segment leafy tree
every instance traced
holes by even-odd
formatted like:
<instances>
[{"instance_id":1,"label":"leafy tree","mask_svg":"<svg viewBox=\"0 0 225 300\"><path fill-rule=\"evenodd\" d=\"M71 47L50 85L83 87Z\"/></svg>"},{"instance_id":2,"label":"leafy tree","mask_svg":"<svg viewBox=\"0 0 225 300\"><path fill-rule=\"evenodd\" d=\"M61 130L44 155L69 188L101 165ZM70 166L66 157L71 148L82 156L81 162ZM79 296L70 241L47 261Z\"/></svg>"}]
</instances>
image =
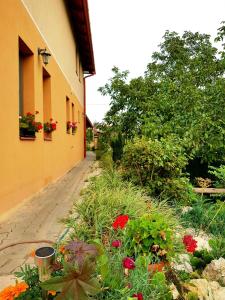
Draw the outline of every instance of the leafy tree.
<instances>
[{"instance_id":1,"label":"leafy tree","mask_svg":"<svg viewBox=\"0 0 225 300\"><path fill-rule=\"evenodd\" d=\"M90 143L93 142L93 132L92 128L87 128L86 133L86 138L88 145L92 144Z\"/></svg>"},{"instance_id":2,"label":"leafy tree","mask_svg":"<svg viewBox=\"0 0 225 300\"><path fill-rule=\"evenodd\" d=\"M104 120L111 130L120 131L126 139L132 139L135 135L146 136L152 139L160 139L172 134L177 136L189 159L198 158L209 163L220 160L224 162L225 144L225 120L224 116L225 106L225 54L224 50L220 51L211 43L210 35L186 31L181 35L175 32L166 31L158 52L153 53L152 58L143 77L139 77L128 81L128 71L121 72L118 68L113 67L113 76L107 84L99 89L102 94L111 96L111 106ZM225 34L225 25L218 29L217 41L222 41Z\"/></svg>"}]
</instances>

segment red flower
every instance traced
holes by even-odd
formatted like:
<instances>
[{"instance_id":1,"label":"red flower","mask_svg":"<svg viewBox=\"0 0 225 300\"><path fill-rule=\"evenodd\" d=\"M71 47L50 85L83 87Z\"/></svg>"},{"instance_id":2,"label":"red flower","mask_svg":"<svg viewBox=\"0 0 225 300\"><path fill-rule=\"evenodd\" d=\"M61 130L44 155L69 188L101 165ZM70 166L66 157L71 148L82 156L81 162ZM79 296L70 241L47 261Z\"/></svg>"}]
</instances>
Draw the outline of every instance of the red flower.
<instances>
[{"instance_id":1,"label":"red flower","mask_svg":"<svg viewBox=\"0 0 225 300\"><path fill-rule=\"evenodd\" d=\"M134 295L131 297L136 298L139 300L143 300L144 298L143 299L143 294L141 293L136 293L138 294L132 294Z\"/></svg>"},{"instance_id":2,"label":"red flower","mask_svg":"<svg viewBox=\"0 0 225 300\"><path fill-rule=\"evenodd\" d=\"M50 118L51 123L53 120L53 118Z\"/></svg>"},{"instance_id":3,"label":"red flower","mask_svg":"<svg viewBox=\"0 0 225 300\"><path fill-rule=\"evenodd\" d=\"M197 241L193 239L194 238L190 235L185 235L183 238L183 242L187 251L188 252L192 253L195 252L195 251L197 247Z\"/></svg>"},{"instance_id":4,"label":"red flower","mask_svg":"<svg viewBox=\"0 0 225 300\"><path fill-rule=\"evenodd\" d=\"M113 223L112 226L115 230L119 228L122 229L124 228L127 223L129 219L128 215L120 215L120 217L119 215Z\"/></svg>"},{"instance_id":5,"label":"red flower","mask_svg":"<svg viewBox=\"0 0 225 300\"><path fill-rule=\"evenodd\" d=\"M51 123L52 130L56 130L56 123Z\"/></svg>"},{"instance_id":6,"label":"red flower","mask_svg":"<svg viewBox=\"0 0 225 300\"><path fill-rule=\"evenodd\" d=\"M123 259L123 267L126 269L132 270L136 267L135 266L134 260L128 257L127 257Z\"/></svg>"},{"instance_id":7,"label":"red flower","mask_svg":"<svg viewBox=\"0 0 225 300\"><path fill-rule=\"evenodd\" d=\"M40 130L43 128L42 124L38 124L37 129Z\"/></svg>"},{"instance_id":8,"label":"red flower","mask_svg":"<svg viewBox=\"0 0 225 300\"><path fill-rule=\"evenodd\" d=\"M122 244L120 240L114 240L112 243L112 247L118 248L121 247Z\"/></svg>"}]
</instances>

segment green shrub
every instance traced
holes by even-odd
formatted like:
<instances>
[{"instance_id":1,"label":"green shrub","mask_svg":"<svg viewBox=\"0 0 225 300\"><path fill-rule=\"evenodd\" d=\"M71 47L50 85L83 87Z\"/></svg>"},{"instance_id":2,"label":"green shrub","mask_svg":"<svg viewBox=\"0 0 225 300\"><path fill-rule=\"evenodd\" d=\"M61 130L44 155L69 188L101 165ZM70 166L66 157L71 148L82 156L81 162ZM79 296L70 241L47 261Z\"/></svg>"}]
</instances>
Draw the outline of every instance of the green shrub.
<instances>
[{"instance_id":1,"label":"green shrub","mask_svg":"<svg viewBox=\"0 0 225 300\"><path fill-rule=\"evenodd\" d=\"M211 174L215 176L216 177L215 186L219 188L225 188L225 166L223 165L219 166L221 167L215 168L217 167L212 167L211 165L210 169L212 169L208 172Z\"/></svg>"},{"instance_id":2,"label":"green shrub","mask_svg":"<svg viewBox=\"0 0 225 300\"><path fill-rule=\"evenodd\" d=\"M225 258L225 238L223 237L216 237L210 240L209 239L209 244L211 248L210 254L213 256L213 259L219 259L221 257Z\"/></svg>"},{"instance_id":3,"label":"green shrub","mask_svg":"<svg viewBox=\"0 0 225 300\"><path fill-rule=\"evenodd\" d=\"M173 230L168 223L163 214L157 213L146 214L134 220L130 220L126 226L125 237L126 248L128 256L135 257L142 255L149 256L152 263L162 261L166 261L175 254L175 240L173 234Z\"/></svg>"},{"instance_id":4,"label":"green shrub","mask_svg":"<svg viewBox=\"0 0 225 300\"><path fill-rule=\"evenodd\" d=\"M131 219L146 212L149 199L144 195L142 191L135 187L130 183L123 182L118 174L112 170L111 171L107 170L101 175L94 178L85 192L84 191L83 201L75 205L74 209L80 217L68 219L68 226L74 228L74 234L81 239L88 240L92 238L104 239L105 235L107 237L112 227L112 224L118 215L123 214L128 214Z\"/></svg>"},{"instance_id":5,"label":"green shrub","mask_svg":"<svg viewBox=\"0 0 225 300\"><path fill-rule=\"evenodd\" d=\"M208 264L213 260L213 256L212 255L209 251L205 250L201 250L199 251L195 251L191 257L190 260L190 262L194 270L197 270L202 271L205 267Z\"/></svg>"},{"instance_id":6,"label":"green shrub","mask_svg":"<svg viewBox=\"0 0 225 300\"><path fill-rule=\"evenodd\" d=\"M112 170L113 168L113 164L112 153L110 149L109 149L101 155L100 160L100 166L106 170Z\"/></svg>"},{"instance_id":7,"label":"green shrub","mask_svg":"<svg viewBox=\"0 0 225 300\"><path fill-rule=\"evenodd\" d=\"M122 172L124 177L131 180L136 184L146 187L152 196L160 196L165 199L182 199L186 201L187 199L189 188L187 179L184 175L182 170L186 167L187 161L182 149L172 137L168 137L167 139L155 140L144 138L136 138L132 141L130 141L125 145L122 163Z\"/></svg>"},{"instance_id":8,"label":"green shrub","mask_svg":"<svg viewBox=\"0 0 225 300\"><path fill-rule=\"evenodd\" d=\"M120 161L122 157L123 151L124 142L121 133L117 134L114 134L111 139L111 144L110 142L112 149L112 157L114 162Z\"/></svg>"},{"instance_id":9,"label":"green shrub","mask_svg":"<svg viewBox=\"0 0 225 300\"><path fill-rule=\"evenodd\" d=\"M211 203L206 200L200 199L200 200L194 203L192 209L193 207L193 209L182 215L182 218L185 222L187 226L189 226L193 227L197 229L201 229L205 231L214 235L219 236L225 237L224 225L225 223L225 202L218 201L215 203Z\"/></svg>"}]
</instances>

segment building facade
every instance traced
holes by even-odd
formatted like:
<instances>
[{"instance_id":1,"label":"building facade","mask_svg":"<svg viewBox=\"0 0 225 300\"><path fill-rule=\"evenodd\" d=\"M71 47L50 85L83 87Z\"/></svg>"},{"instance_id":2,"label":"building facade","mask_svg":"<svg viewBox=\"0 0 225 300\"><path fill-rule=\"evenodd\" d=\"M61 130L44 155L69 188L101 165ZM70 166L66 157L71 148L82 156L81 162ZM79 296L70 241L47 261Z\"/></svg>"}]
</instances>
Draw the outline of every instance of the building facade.
<instances>
[{"instance_id":1,"label":"building facade","mask_svg":"<svg viewBox=\"0 0 225 300\"><path fill-rule=\"evenodd\" d=\"M87 0L9 0L0 2L0 38L1 44L0 79L0 99L1 103L0 118L0 138L1 142L0 153L0 215L4 214L41 189L62 176L85 157L85 133L86 121L85 98L85 83L84 74L94 75L95 70L88 9ZM49 58L47 65L45 58Z\"/></svg>"}]
</instances>

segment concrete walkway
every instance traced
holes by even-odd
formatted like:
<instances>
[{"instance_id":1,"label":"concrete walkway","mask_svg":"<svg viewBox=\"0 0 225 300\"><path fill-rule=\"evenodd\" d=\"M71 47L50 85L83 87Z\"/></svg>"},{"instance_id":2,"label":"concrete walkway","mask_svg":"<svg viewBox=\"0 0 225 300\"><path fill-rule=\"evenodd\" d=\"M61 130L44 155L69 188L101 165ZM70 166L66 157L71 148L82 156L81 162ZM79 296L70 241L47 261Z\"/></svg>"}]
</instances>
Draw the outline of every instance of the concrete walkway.
<instances>
[{"instance_id":1,"label":"concrete walkway","mask_svg":"<svg viewBox=\"0 0 225 300\"><path fill-rule=\"evenodd\" d=\"M49 240L56 241L61 233L62 233L65 227L59 220L66 217L71 209L73 203L79 196L80 191L82 188L95 159L94 153L87 153L87 158L71 170L64 176L56 182L50 185L42 191L23 204L6 219L0 223L0 248L11 243L21 242L19 241ZM0 276L4 276L11 274L20 266L31 261L29 254L33 248L35 249L44 244L25 244L23 245L18 245L4 250L0 252ZM0 289L3 288L0 277Z\"/></svg>"}]
</instances>

